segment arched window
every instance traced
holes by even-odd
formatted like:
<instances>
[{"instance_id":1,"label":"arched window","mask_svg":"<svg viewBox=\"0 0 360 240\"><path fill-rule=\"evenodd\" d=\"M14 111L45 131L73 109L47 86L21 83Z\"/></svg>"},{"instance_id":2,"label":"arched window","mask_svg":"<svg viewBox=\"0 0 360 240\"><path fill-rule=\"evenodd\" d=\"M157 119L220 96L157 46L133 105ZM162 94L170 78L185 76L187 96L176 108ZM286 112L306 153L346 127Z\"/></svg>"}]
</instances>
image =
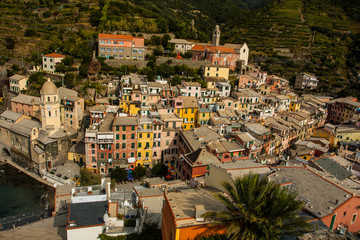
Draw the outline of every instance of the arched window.
<instances>
[{"instance_id":1,"label":"arched window","mask_svg":"<svg viewBox=\"0 0 360 240\"><path fill-rule=\"evenodd\" d=\"M50 97L48 97L48 102L50 102Z\"/></svg>"},{"instance_id":2,"label":"arched window","mask_svg":"<svg viewBox=\"0 0 360 240\"><path fill-rule=\"evenodd\" d=\"M49 111L49 117L51 117L51 111Z\"/></svg>"}]
</instances>

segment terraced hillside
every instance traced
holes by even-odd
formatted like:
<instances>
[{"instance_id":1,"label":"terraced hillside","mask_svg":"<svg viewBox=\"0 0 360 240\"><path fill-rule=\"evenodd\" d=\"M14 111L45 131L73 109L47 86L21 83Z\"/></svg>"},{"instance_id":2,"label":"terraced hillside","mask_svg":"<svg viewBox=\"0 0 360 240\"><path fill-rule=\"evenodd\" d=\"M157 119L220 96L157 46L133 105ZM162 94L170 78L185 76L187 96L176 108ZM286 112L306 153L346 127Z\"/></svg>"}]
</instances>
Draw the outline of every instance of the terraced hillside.
<instances>
[{"instance_id":1,"label":"terraced hillside","mask_svg":"<svg viewBox=\"0 0 360 240\"><path fill-rule=\"evenodd\" d=\"M40 55L56 50L84 62L88 61L96 43L96 34L100 32L127 31L135 34L144 33L158 33L173 32L177 38L186 38L198 41L210 41L212 29L218 23L222 29L221 41L235 43L247 42L252 52L253 61L260 64L268 71L290 78L298 71L314 72L321 80L321 92L339 91L356 80L355 75L359 69L353 56L356 51L355 39L360 30L359 14L360 4L355 0L260 0L256 1L242 0L166 0L82 0L34 0L20 1L6 0L0 2L0 27L1 39L4 44L0 45L0 57L15 57L20 58L23 54L27 62L38 62ZM8 47L9 41L9 37L15 40L14 50ZM193 29L190 25L193 18L195 23Z\"/></svg>"}]
</instances>

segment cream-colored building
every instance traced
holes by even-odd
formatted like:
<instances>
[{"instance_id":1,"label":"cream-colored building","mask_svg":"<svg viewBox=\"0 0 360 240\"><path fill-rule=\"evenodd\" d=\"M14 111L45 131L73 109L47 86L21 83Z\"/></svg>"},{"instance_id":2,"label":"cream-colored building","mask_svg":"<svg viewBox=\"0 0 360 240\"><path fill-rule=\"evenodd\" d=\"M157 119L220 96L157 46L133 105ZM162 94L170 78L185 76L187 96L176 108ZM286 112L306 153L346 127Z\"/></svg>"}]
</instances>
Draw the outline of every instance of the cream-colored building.
<instances>
[{"instance_id":1,"label":"cream-colored building","mask_svg":"<svg viewBox=\"0 0 360 240\"><path fill-rule=\"evenodd\" d=\"M40 91L41 97L40 104L42 129L45 130L49 131L50 135L55 132L61 128L60 109L60 101L58 93L58 90L54 83L49 79L45 82Z\"/></svg>"},{"instance_id":2,"label":"cream-colored building","mask_svg":"<svg viewBox=\"0 0 360 240\"><path fill-rule=\"evenodd\" d=\"M204 67L204 73L203 77L222 77L227 80L228 80L229 76L229 67L225 66L213 65L209 65Z\"/></svg>"},{"instance_id":3,"label":"cream-colored building","mask_svg":"<svg viewBox=\"0 0 360 240\"><path fill-rule=\"evenodd\" d=\"M27 90L27 83L28 77L16 74L10 77L9 78L9 83L10 91L14 92L19 93L23 90Z\"/></svg>"},{"instance_id":4,"label":"cream-colored building","mask_svg":"<svg viewBox=\"0 0 360 240\"><path fill-rule=\"evenodd\" d=\"M44 71L50 72L53 73L55 72L55 68L57 64L61 63L61 62L65 57L66 56L56 53L52 53L50 54L44 55L42 59L43 60L43 64L42 66Z\"/></svg>"},{"instance_id":5,"label":"cream-colored building","mask_svg":"<svg viewBox=\"0 0 360 240\"><path fill-rule=\"evenodd\" d=\"M188 51L191 51L192 48L195 44L184 39L173 39L168 42L175 44L175 52L178 53L184 54L185 53Z\"/></svg>"}]
</instances>

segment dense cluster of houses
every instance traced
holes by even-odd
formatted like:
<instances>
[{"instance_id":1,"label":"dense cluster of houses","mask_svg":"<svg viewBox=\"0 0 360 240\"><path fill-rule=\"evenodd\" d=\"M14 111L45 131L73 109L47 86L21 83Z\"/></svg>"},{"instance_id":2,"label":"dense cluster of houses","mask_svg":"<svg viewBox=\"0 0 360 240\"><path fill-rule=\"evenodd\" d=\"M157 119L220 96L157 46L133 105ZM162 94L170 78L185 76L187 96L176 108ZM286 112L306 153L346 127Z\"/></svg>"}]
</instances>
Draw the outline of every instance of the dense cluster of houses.
<instances>
[{"instance_id":1,"label":"dense cluster of houses","mask_svg":"<svg viewBox=\"0 0 360 240\"><path fill-rule=\"evenodd\" d=\"M16 75L9 78L9 90L17 94L11 101L11 109L0 114L0 145L16 160L42 174L67 161L75 161L96 174L106 175L116 168L132 169L138 166L151 167L161 162L170 168L166 179L147 179L143 187L134 187L133 199L119 198L119 193L110 193L109 183L104 182L95 188L73 189L71 193L60 195L54 199L67 199L71 202L68 226L68 239L75 239L86 233L89 239L104 231L110 235L124 234L124 218L119 215L135 216L136 224L130 232L140 232L144 221L155 220L162 229L162 239L189 239L206 231L208 224L201 216L206 211L223 209L222 205L213 197L212 191L224 191L220 179L234 184L235 179L251 172L266 176L292 191L298 191L300 199L305 202L304 214L321 229L355 232L360 230L359 218L360 154L360 103L353 97L334 99L330 97L305 94L300 96L291 90L288 80L267 73L247 64L249 48L245 45L219 45L220 30L217 26L214 30L212 44L197 44L184 40L172 40L176 50L182 53L192 50L194 60L211 60L211 64L202 66L203 83L184 81L177 85L171 85L169 81L158 76L155 81L148 81L146 76L131 74L110 78L102 96L94 94L91 98L95 105L85 107L84 100L76 91L62 87L58 88L49 79L41 88L41 97L25 95L28 77ZM144 59L144 38L107 34L99 34L99 54L104 57ZM295 88L314 89L319 81L313 75L299 72L296 76ZM64 56L55 53L43 56L44 68L50 72ZM235 84L229 80L229 72L240 66ZM84 209L94 209L94 214L90 215ZM108 215L103 217L105 207ZM137 208L131 207L134 201Z\"/></svg>"}]
</instances>

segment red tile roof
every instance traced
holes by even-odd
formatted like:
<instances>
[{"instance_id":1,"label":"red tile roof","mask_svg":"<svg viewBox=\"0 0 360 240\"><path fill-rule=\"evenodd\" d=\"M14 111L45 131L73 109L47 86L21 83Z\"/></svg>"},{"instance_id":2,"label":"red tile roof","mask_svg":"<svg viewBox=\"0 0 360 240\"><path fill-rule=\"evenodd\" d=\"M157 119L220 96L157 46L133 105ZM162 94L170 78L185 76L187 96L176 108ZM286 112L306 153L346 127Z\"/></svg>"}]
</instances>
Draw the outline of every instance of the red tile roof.
<instances>
[{"instance_id":1,"label":"red tile roof","mask_svg":"<svg viewBox=\"0 0 360 240\"><path fill-rule=\"evenodd\" d=\"M61 58L65 58L65 55L57 54L59 53L52 53L50 54L44 55L44 57Z\"/></svg>"},{"instance_id":2,"label":"red tile roof","mask_svg":"<svg viewBox=\"0 0 360 240\"><path fill-rule=\"evenodd\" d=\"M131 35L126 35L110 34L105 34L99 33L98 38L101 39L110 39L127 40L133 40L133 36Z\"/></svg>"},{"instance_id":3,"label":"red tile roof","mask_svg":"<svg viewBox=\"0 0 360 240\"><path fill-rule=\"evenodd\" d=\"M206 50L210 52L217 52L219 50L220 52L227 53L236 53L235 49L230 47L213 46L196 45L192 48L192 50L197 51L204 51Z\"/></svg>"}]
</instances>

